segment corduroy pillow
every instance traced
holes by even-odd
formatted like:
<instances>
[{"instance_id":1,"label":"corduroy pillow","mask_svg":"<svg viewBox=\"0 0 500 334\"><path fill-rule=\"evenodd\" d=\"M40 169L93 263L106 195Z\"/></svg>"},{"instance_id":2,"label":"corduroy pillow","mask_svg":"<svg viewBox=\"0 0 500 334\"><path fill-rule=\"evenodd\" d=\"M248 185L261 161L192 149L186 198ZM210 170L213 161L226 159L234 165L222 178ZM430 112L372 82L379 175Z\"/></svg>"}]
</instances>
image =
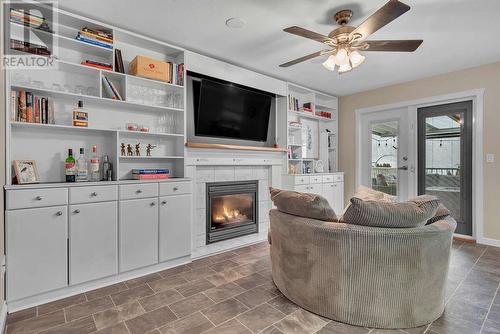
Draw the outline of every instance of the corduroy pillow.
<instances>
[{"instance_id":1,"label":"corduroy pillow","mask_svg":"<svg viewBox=\"0 0 500 334\"><path fill-rule=\"evenodd\" d=\"M334 211L330 206L327 200L323 197L317 194L303 193L278 189L270 187L271 199L279 211L297 216L315 219L325 221L336 222L338 221Z\"/></svg>"},{"instance_id":2,"label":"corduroy pillow","mask_svg":"<svg viewBox=\"0 0 500 334\"><path fill-rule=\"evenodd\" d=\"M351 198L351 202L340 221L345 223L368 226L396 228L405 228L423 226L427 223L428 219L432 218L435 214L440 203L436 197L427 195L423 195L410 200L406 202L396 203L392 203L376 201L364 201L355 197Z\"/></svg>"},{"instance_id":3,"label":"corduroy pillow","mask_svg":"<svg viewBox=\"0 0 500 334\"><path fill-rule=\"evenodd\" d=\"M450 215L452 213L441 203L440 203L436 212L434 216L427 221L426 226L435 222L443 219Z\"/></svg>"},{"instance_id":4,"label":"corduroy pillow","mask_svg":"<svg viewBox=\"0 0 500 334\"><path fill-rule=\"evenodd\" d=\"M373 189L365 186L359 186L356 191L353 197L355 197L361 199L365 201L370 200L386 202L396 202L396 197Z\"/></svg>"}]
</instances>

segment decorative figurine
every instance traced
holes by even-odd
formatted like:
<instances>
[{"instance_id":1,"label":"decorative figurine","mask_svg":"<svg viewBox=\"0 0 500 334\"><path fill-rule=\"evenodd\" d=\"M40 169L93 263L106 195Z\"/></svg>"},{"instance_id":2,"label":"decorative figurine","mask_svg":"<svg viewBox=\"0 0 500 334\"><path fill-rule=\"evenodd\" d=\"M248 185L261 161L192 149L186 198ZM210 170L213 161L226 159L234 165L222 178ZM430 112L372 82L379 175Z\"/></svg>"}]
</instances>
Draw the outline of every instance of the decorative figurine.
<instances>
[{"instance_id":1,"label":"decorative figurine","mask_svg":"<svg viewBox=\"0 0 500 334\"><path fill-rule=\"evenodd\" d=\"M124 156L126 155L125 144L123 143L121 143L121 155Z\"/></svg>"},{"instance_id":2,"label":"decorative figurine","mask_svg":"<svg viewBox=\"0 0 500 334\"><path fill-rule=\"evenodd\" d=\"M127 144L127 156L133 156L133 152L131 144Z\"/></svg>"},{"instance_id":3,"label":"decorative figurine","mask_svg":"<svg viewBox=\"0 0 500 334\"><path fill-rule=\"evenodd\" d=\"M151 150L157 146L155 145L148 144L146 147L146 152L147 156L151 156Z\"/></svg>"},{"instance_id":4,"label":"decorative figurine","mask_svg":"<svg viewBox=\"0 0 500 334\"><path fill-rule=\"evenodd\" d=\"M140 142L136 144L135 147L135 152L136 156L140 156Z\"/></svg>"}]
</instances>

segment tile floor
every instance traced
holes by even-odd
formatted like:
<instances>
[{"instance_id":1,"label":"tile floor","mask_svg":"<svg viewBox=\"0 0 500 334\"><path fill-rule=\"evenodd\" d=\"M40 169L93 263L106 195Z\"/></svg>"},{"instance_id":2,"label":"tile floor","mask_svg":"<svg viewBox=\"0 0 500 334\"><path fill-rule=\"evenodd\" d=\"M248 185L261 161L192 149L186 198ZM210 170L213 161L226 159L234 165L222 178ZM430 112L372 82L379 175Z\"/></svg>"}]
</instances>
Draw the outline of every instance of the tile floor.
<instances>
[{"instance_id":1,"label":"tile floor","mask_svg":"<svg viewBox=\"0 0 500 334\"><path fill-rule=\"evenodd\" d=\"M351 326L326 319L308 312L289 302L274 286L271 276L268 244L262 243L195 261L190 264L167 270L14 313L7 317L7 334L21 333L122 334L169 333L244 334L259 333L272 334L291 333L346 334L369 333L373 334L392 333L467 334L482 333L486 334L500 333L500 248L454 242L447 294L447 307L444 315L429 326L400 330L380 330Z\"/></svg>"}]
</instances>

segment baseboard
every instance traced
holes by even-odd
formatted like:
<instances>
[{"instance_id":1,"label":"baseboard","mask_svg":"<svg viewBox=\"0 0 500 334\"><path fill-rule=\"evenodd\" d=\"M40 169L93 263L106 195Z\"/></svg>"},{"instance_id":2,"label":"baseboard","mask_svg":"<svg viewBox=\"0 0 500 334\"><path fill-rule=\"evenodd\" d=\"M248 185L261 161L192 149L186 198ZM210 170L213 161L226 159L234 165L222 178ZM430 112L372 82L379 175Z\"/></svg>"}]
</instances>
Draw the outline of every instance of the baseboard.
<instances>
[{"instance_id":1,"label":"baseboard","mask_svg":"<svg viewBox=\"0 0 500 334\"><path fill-rule=\"evenodd\" d=\"M470 243L476 243L476 239L475 239L471 236L459 234L454 233L456 234L453 235L453 239L457 241L460 241Z\"/></svg>"},{"instance_id":2,"label":"baseboard","mask_svg":"<svg viewBox=\"0 0 500 334\"><path fill-rule=\"evenodd\" d=\"M7 312L7 307L10 313L49 302L96 289L142 276L171 268L191 262L190 256L188 256L142 268L93 281L72 286L68 286L63 288L18 300L12 301L7 301L7 306L2 311Z\"/></svg>"},{"instance_id":3,"label":"baseboard","mask_svg":"<svg viewBox=\"0 0 500 334\"><path fill-rule=\"evenodd\" d=\"M490 246L499 247L500 247L500 240L488 238L480 238L477 242L477 243Z\"/></svg>"},{"instance_id":4,"label":"baseboard","mask_svg":"<svg viewBox=\"0 0 500 334\"><path fill-rule=\"evenodd\" d=\"M0 312L0 333L5 333L6 322L7 318L7 306L6 302L3 302Z\"/></svg>"}]
</instances>

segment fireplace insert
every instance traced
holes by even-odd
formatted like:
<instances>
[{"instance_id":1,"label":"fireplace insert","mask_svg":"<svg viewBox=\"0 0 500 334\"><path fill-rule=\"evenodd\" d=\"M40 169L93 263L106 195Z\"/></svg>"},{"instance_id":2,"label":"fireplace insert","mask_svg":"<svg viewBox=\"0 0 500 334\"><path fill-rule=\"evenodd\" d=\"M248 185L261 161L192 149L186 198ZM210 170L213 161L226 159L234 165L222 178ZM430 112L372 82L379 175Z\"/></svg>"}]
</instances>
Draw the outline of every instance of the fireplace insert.
<instances>
[{"instance_id":1,"label":"fireplace insert","mask_svg":"<svg viewBox=\"0 0 500 334\"><path fill-rule=\"evenodd\" d=\"M206 220L207 235L206 242L207 244L258 232L258 181L237 181L233 182L226 182L206 183L207 200L206 211L207 211Z\"/></svg>"}]
</instances>

